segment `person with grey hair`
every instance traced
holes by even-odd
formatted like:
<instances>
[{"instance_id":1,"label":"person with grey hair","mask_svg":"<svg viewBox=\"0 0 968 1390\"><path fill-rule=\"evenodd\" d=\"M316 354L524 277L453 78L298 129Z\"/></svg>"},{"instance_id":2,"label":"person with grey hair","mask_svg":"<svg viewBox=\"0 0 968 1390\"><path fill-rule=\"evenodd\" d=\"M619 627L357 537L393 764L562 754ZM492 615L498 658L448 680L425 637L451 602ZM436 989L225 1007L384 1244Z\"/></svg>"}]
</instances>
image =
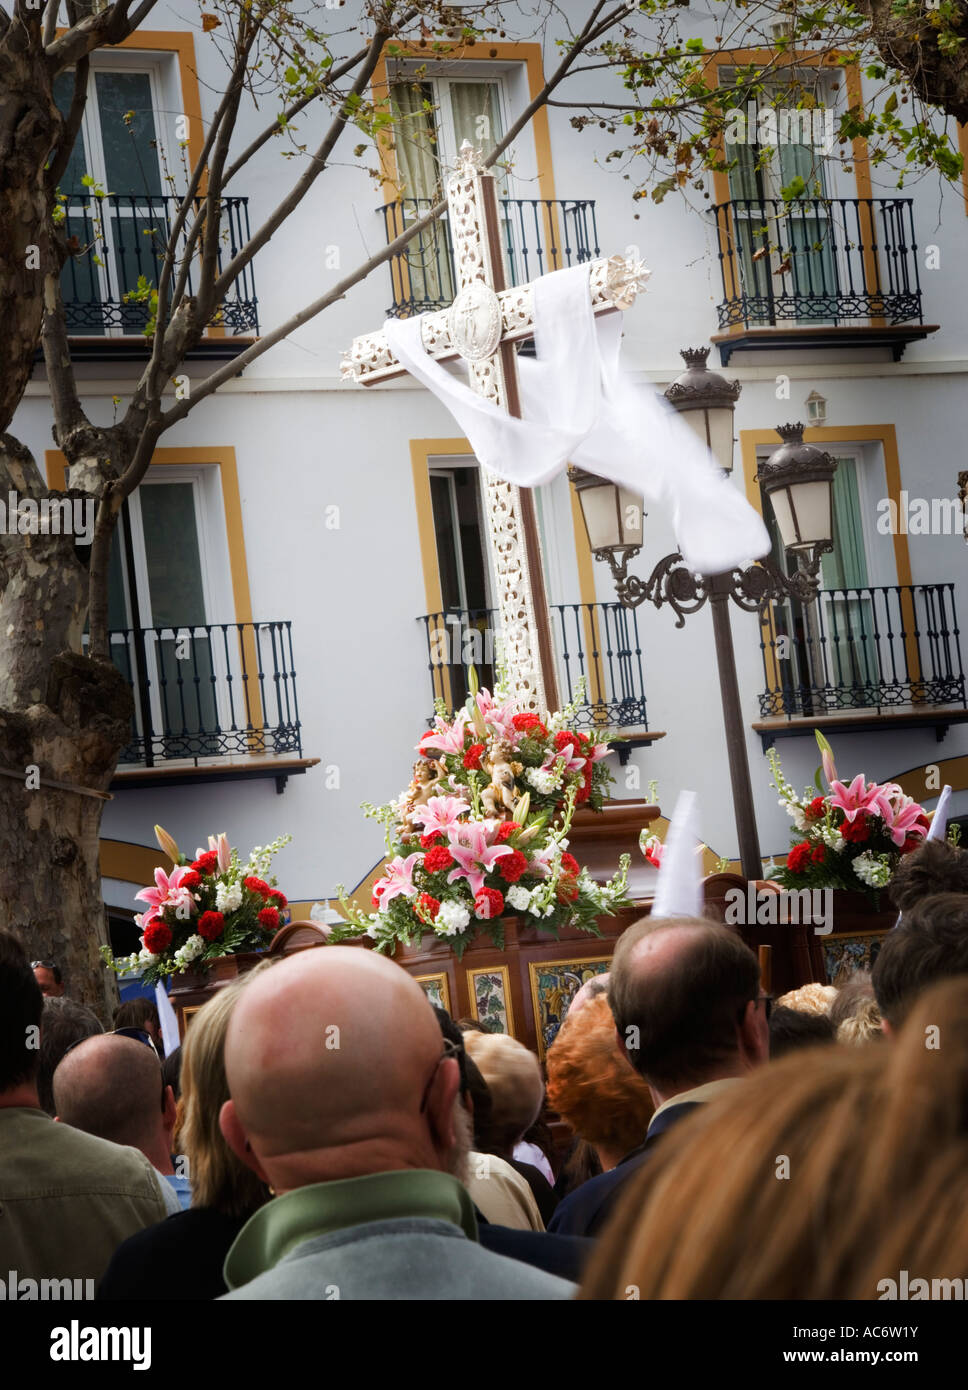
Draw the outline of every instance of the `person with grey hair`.
<instances>
[{"instance_id":1,"label":"person with grey hair","mask_svg":"<svg viewBox=\"0 0 968 1390\"><path fill-rule=\"evenodd\" d=\"M52 1086L53 1073L68 1049L78 1042L103 1032L102 1024L91 1010L66 996L46 996L42 1015L37 1086L41 1106L52 1117L55 1113Z\"/></svg>"},{"instance_id":2,"label":"person with grey hair","mask_svg":"<svg viewBox=\"0 0 968 1390\"><path fill-rule=\"evenodd\" d=\"M122 1145L138 1149L150 1161L175 1201L169 1202L172 1212L187 1209L192 1196L188 1177L175 1172L171 1154L171 1139L176 1117L176 1107L171 1086L165 1083L160 1062L152 1046L115 1033L87 1039L68 1050L53 1076L53 1093L56 1119L86 1133Z\"/></svg>"}]
</instances>

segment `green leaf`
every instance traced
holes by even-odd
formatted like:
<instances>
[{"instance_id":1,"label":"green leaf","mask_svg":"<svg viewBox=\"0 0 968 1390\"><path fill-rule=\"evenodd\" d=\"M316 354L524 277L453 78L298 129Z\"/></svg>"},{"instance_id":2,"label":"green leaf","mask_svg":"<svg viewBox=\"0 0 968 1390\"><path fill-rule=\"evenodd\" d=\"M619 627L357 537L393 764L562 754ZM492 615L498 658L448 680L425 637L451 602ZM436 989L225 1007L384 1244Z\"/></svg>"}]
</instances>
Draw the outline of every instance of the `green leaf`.
<instances>
[{"instance_id":1,"label":"green leaf","mask_svg":"<svg viewBox=\"0 0 968 1390\"><path fill-rule=\"evenodd\" d=\"M802 197L806 189L805 181L802 176L798 175L793 178L789 184L781 188L781 195L786 202L790 202Z\"/></svg>"},{"instance_id":2,"label":"green leaf","mask_svg":"<svg viewBox=\"0 0 968 1390\"><path fill-rule=\"evenodd\" d=\"M890 114L895 110L898 104L898 100L896 92L892 91L884 105L884 114Z\"/></svg>"}]
</instances>

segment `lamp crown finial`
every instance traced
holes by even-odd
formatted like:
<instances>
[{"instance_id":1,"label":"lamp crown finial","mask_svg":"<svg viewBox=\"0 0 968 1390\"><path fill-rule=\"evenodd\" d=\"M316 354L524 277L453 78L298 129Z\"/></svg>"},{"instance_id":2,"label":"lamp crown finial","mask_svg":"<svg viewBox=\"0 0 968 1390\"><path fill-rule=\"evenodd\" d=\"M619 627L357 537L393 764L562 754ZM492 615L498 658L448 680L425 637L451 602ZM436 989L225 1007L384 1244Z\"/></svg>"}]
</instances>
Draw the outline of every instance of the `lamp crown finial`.
<instances>
[{"instance_id":1,"label":"lamp crown finial","mask_svg":"<svg viewBox=\"0 0 968 1390\"><path fill-rule=\"evenodd\" d=\"M789 443L798 444L803 442L803 433L805 426L801 421L796 423L789 423L776 427L776 432L785 443Z\"/></svg>"},{"instance_id":2,"label":"lamp crown finial","mask_svg":"<svg viewBox=\"0 0 968 1390\"><path fill-rule=\"evenodd\" d=\"M710 348L707 347L703 348L697 348L681 349L680 354L688 368L692 368L696 367L701 368L705 367L709 356Z\"/></svg>"}]
</instances>

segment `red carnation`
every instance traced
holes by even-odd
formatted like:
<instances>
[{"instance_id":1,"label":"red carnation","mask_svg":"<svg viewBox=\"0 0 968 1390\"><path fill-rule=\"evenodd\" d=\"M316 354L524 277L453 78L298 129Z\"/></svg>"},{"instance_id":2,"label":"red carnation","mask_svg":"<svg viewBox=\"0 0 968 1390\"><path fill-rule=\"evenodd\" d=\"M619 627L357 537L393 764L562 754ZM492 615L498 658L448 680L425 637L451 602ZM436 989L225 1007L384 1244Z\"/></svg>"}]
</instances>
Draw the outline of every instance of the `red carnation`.
<instances>
[{"instance_id":1,"label":"red carnation","mask_svg":"<svg viewBox=\"0 0 968 1390\"><path fill-rule=\"evenodd\" d=\"M585 781L578 790L576 797L576 805L586 802L589 798L591 793L591 786L590 781Z\"/></svg>"},{"instance_id":2,"label":"red carnation","mask_svg":"<svg viewBox=\"0 0 968 1390\"><path fill-rule=\"evenodd\" d=\"M200 873L194 870L191 870L182 876L180 883L181 887L193 890L199 887L202 881Z\"/></svg>"},{"instance_id":3,"label":"red carnation","mask_svg":"<svg viewBox=\"0 0 968 1390\"><path fill-rule=\"evenodd\" d=\"M202 914L198 924L198 933L206 940L211 941L217 939L223 933L225 922L224 915L216 911L207 911Z\"/></svg>"},{"instance_id":4,"label":"red carnation","mask_svg":"<svg viewBox=\"0 0 968 1390\"><path fill-rule=\"evenodd\" d=\"M380 898L375 894L371 894L371 906L375 909L379 909L380 905Z\"/></svg>"},{"instance_id":5,"label":"red carnation","mask_svg":"<svg viewBox=\"0 0 968 1390\"><path fill-rule=\"evenodd\" d=\"M444 871L452 867L455 861L447 846L437 846L428 850L424 857L423 866L427 873L432 874Z\"/></svg>"},{"instance_id":6,"label":"red carnation","mask_svg":"<svg viewBox=\"0 0 968 1390\"><path fill-rule=\"evenodd\" d=\"M547 730L539 716L533 713L521 713L513 716L512 723L515 730L531 735L537 734L541 737L547 737Z\"/></svg>"},{"instance_id":7,"label":"red carnation","mask_svg":"<svg viewBox=\"0 0 968 1390\"><path fill-rule=\"evenodd\" d=\"M572 876L577 877L580 872L580 866L578 862L571 853L566 852L561 855L561 866L564 873Z\"/></svg>"},{"instance_id":8,"label":"red carnation","mask_svg":"<svg viewBox=\"0 0 968 1390\"><path fill-rule=\"evenodd\" d=\"M439 845L443 843L443 836L439 831L432 834L421 836L420 841L421 847L426 850Z\"/></svg>"},{"instance_id":9,"label":"red carnation","mask_svg":"<svg viewBox=\"0 0 968 1390\"><path fill-rule=\"evenodd\" d=\"M440 901L429 894L423 893L417 897L415 904L415 909L419 918L433 920L437 917L440 907Z\"/></svg>"},{"instance_id":10,"label":"red carnation","mask_svg":"<svg viewBox=\"0 0 968 1390\"><path fill-rule=\"evenodd\" d=\"M288 905L288 900L285 895L275 889L271 893L269 899L269 904L281 910L285 909Z\"/></svg>"},{"instance_id":11,"label":"red carnation","mask_svg":"<svg viewBox=\"0 0 968 1390\"><path fill-rule=\"evenodd\" d=\"M503 856L497 861L497 868L500 875L507 883L512 884L517 882L527 870L528 861L525 855L519 850L513 850L511 854Z\"/></svg>"},{"instance_id":12,"label":"red carnation","mask_svg":"<svg viewBox=\"0 0 968 1390\"><path fill-rule=\"evenodd\" d=\"M804 871L810 859L811 853L811 846L806 842L802 842L791 849L788 854L786 867L794 874L798 874Z\"/></svg>"},{"instance_id":13,"label":"red carnation","mask_svg":"<svg viewBox=\"0 0 968 1390\"><path fill-rule=\"evenodd\" d=\"M901 847L900 853L903 855L909 853L925 842L919 837L907 837Z\"/></svg>"},{"instance_id":14,"label":"red carnation","mask_svg":"<svg viewBox=\"0 0 968 1390\"><path fill-rule=\"evenodd\" d=\"M860 812L853 822L846 821L840 828L840 832L845 841L849 843L859 843L870 839L870 830L866 816Z\"/></svg>"},{"instance_id":15,"label":"red carnation","mask_svg":"<svg viewBox=\"0 0 968 1390\"><path fill-rule=\"evenodd\" d=\"M826 801L824 797L818 796L811 801L804 809L804 815L810 819L820 819L824 817L826 812Z\"/></svg>"},{"instance_id":16,"label":"red carnation","mask_svg":"<svg viewBox=\"0 0 968 1390\"><path fill-rule=\"evenodd\" d=\"M825 861L826 855L826 845L820 844L811 851L811 861L816 864L821 864Z\"/></svg>"},{"instance_id":17,"label":"red carnation","mask_svg":"<svg viewBox=\"0 0 968 1390\"><path fill-rule=\"evenodd\" d=\"M243 881L243 886L250 891L259 894L264 898L268 898L273 891L265 881L255 876L248 876Z\"/></svg>"},{"instance_id":18,"label":"red carnation","mask_svg":"<svg viewBox=\"0 0 968 1390\"><path fill-rule=\"evenodd\" d=\"M258 919L261 925L268 931L274 931L278 929L280 922L280 916L278 910L273 907L269 906L260 910L258 914Z\"/></svg>"},{"instance_id":19,"label":"red carnation","mask_svg":"<svg viewBox=\"0 0 968 1390\"><path fill-rule=\"evenodd\" d=\"M500 844L505 842L516 832L522 829L520 824L512 820L504 822L498 827L495 837L495 843Z\"/></svg>"},{"instance_id":20,"label":"red carnation","mask_svg":"<svg viewBox=\"0 0 968 1390\"><path fill-rule=\"evenodd\" d=\"M156 955L160 954L168 948L172 941L172 930L162 921L156 919L145 928L143 935L143 942L145 949Z\"/></svg>"},{"instance_id":21,"label":"red carnation","mask_svg":"<svg viewBox=\"0 0 968 1390\"><path fill-rule=\"evenodd\" d=\"M463 759L463 765L465 769L472 770L480 769L481 765L481 758L486 749L484 743L474 743L465 753Z\"/></svg>"},{"instance_id":22,"label":"red carnation","mask_svg":"<svg viewBox=\"0 0 968 1390\"><path fill-rule=\"evenodd\" d=\"M190 867L193 871L206 875L210 875L214 873L217 867L218 861L218 856L216 851L208 851L199 856L197 860L192 863Z\"/></svg>"},{"instance_id":23,"label":"red carnation","mask_svg":"<svg viewBox=\"0 0 968 1390\"><path fill-rule=\"evenodd\" d=\"M576 752L580 751L581 741L581 736L576 733L566 730L561 730L554 735L554 746L560 752L567 746L571 746Z\"/></svg>"},{"instance_id":24,"label":"red carnation","mask_svg":"<svg viewBox=\"0 0 968 1390\"><path fill-rule=\"evenodd\" d=\"M480 919L486 920L500 917L504 910L504 898L500 891L484 887L475 895L475 915Z\"/></svg>"}]
</instances>

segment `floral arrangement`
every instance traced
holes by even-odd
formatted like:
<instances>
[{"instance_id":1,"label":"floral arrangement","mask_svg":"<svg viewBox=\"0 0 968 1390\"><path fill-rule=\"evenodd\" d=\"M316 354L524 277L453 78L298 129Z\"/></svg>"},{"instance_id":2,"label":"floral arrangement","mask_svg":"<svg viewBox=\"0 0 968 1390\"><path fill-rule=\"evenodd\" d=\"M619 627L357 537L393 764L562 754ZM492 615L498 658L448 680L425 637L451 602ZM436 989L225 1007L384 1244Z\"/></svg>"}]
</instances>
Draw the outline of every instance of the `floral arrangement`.
<instances>
[{"instance_id":1,"label":"floral arrangement","mask_svg":"<svg viewBox=\"0 0 968 1390\"><path fill-rule=\"evenodd\" d=\"M788 852L786 865L770 874L786 888L838 888L864 892L877 903L878 890L885 888L902 856L923 843L931 822L927 812L895 784L870 782L860 773L848 784L838 779L830 744L818 730L816 734L822 757L822 772L829 789L824 795L819 768L814 788L808 788L800 799L784 776L774 748L767 754L780 804L792 818L800 837Z\"/></svg>"},{"instance_id":2,"label":"floral arrangement","mask_svg":"<svg viewBox=\"0 0 968 1390\"><path fill-rule=\"evenodd\" d=\"M331 942L367 934L381 951L391 952L397 942L417 942L428 930L451 942L458 959L479 930L486 931L500 950L504 943L503 916L514 912L554 935L566 924L599 936L596 918L628 905L625 888L629 857L623 856L618 873L605 885L596 884L568 850L568 831L577 805L600 810L612 778L603 761L609 747L572 727L583 694L561 712L548 716L517 712L508 701L473 682L466 706L451 717L439 701L434 725L421 739L410 785L400 798L386 807L363 809L385 825L388 863L383 877L374 885L370 915L355 909L341 887L340 900L348 924L332 929Z\"/></svg>"},{"instance_id":3,"label":"floral arrangement","mask_svg":"<svg viewBox=\"0 0 968 1390\"><path fill-rule=\"evenodd\" d=\"M101 949L106 964L119 973L140 969L144 983L153 984L172 974L202 968L213 958L264 949L275 932L287 921L287 899L269 873L272 858L292 837L284 834L266 847L257 846L244 864L224 833L210 838L208 851L198 849L192 862L182 855L175 841L159 826L155 827L156 838L174 866L170 874L160 867L155 869L155 885L137 893L135 898L148 904L147 910L133 919L141 931L142 951L116 960L108 946Z\"/></svg>"}]
</instances>

